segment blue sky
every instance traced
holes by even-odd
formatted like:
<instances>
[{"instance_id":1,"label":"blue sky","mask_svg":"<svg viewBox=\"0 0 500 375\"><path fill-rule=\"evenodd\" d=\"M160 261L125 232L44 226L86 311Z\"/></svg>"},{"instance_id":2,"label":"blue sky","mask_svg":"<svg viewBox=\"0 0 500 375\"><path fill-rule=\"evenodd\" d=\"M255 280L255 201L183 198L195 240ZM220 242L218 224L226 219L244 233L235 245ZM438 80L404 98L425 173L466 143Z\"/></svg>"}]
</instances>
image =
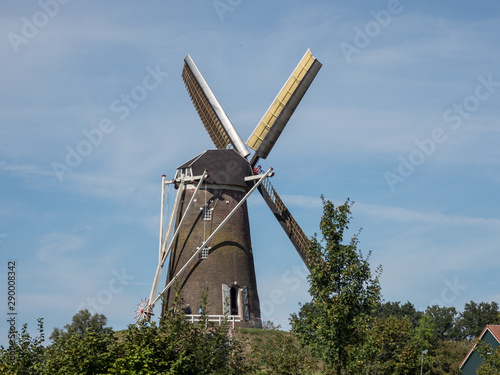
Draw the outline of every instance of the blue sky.
<instances>
[{"instance_id":1,"label":"blue sky","mask_svg":"<svg viewBox=\"0 0 500 375\"><path fill-rule=\"evenodd\" d=\"M320 194L337 203L354 199L352 234L362 227L360 247L365 254L372 249L371 266L383 265L382 294L387 301L410 301L423 310L428 305L456 306L460 311L467 301L500 301L498 282L500 135L498 123L500 116L500 6L497 1L323 1L213 1L165 2L43 0L39 2L7 3L0 6L0 103L0 287L4 296L0 344L7 343L7 261L16 260L18 326L26 322L34 329L37 317L44 317L46 334L70 321L75 312L93 302L95 310L106 315L114 329L122 329L132 322L137 304L149 294L157 262L161 175L173 176L176 167L212 145L191 103L180 76L185 55L190 53L243 139L249 135L308 47L324 65L263 167L272 166L277 173L272 182L306 233L311 236L317 231L321 210ZM307 284L300 259L259 195L250 199L251 230L263 318L286 326L290 313L298 311L298 303L308 301ZM93 144L85 149L85 141L93 135ZM126 95L138 99L125 102Z\"/></svg>"}]
</instances>

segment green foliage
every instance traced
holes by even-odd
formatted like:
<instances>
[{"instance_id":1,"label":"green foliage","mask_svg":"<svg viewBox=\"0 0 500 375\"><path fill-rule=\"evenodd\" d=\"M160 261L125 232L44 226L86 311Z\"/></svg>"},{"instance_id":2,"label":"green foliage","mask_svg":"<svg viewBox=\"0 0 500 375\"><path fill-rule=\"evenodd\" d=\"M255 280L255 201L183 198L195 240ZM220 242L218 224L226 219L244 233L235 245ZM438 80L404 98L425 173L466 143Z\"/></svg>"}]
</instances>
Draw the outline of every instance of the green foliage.
<instances>
[{"instance_id":1,"label":"green foliage","mask_svg":"<svg viewBox=\"0 0 500 375\"><path fill-rule=\"evenodd\" d=\"M413 332L413 341L417 347L420 351L427 350L431 351L433 349L436 342L435 329L435 324L433 320L429 316L424 314L420 320L418 326L414 328Z\"/></svg>"},{"instance_id":2,"label":"green foliage","mask_svg":"<svg viewBox=\"0 0 500 375\"><path fill-rule=\"evenodd\" d=\"M478 354L483 360L483 365L478 369L477 374L480 375L500 375L500 349L493 350L492 346L481 341L480 341L476 347L475 350Z\"/></svg>"},{"instance_id":3,"label":"green foliage","mask_svg":"<svg viewBox=\"0 0 500 375\"><path fill-rule=\"evenodd\" d=\"M459 331L458 336L461 339L471 340L479 336L487 324L496 324L500 323L499 318L499 305L495 302L490 303L482 302L478 304L473 301L466 303L463 311L458 320Z\"/></svg>"},{"instance_id":4,"label":"green foliage","mask_svg":"<svg viewBox=\"0 0 500 375\"><path fill-rule=\"evenodd\" d=\"M461 371L458 367L470 349L471 343L467 341L438 340L433 351L429 356L431 360L429 367L427 367L431 374L438 375L461 375Z\"/></svg>"},{"instance_id":5,"label":"green foliage","mask_svg":"<svg viewBox=\"0 0 500 375\"><path fill-rule=\"evenodd\" d=\"M455 307L439 307L438 305L434 305L426 308L425 315L430 317L434 323L435 329L434 335L440 340L454 340L458 338L458 330L456 325L457 313Z\"/></svg>"},{"instance_id":6,"label":"green foliage","mask_svg":"<svg viewBox=\"0 0 500 375\"><path fill-rule=\"evenodd\" d=\"M260 366L260 374L317 374L328 372L309 347L303 347L293 335L280 331L273 325L268 325L268 329L238 329L236 338L227 336L225 327L213 327L205 320L197 324L188 323L182 311L168 310L166 318L161 325L145 323L131 326L121 334L118 341L111 328L92 325L83 332L60 336L48 347L44 348L43 320L39 318L38 337L31 338L26 323L5 350L0 346L0 374L7 374L192 374L254 374ZM430 306L415 328L408 317L398 318L394 316L366 319L358 323L357 329L364 338L363 342L345 346L350 359L342 373L353 374L419 374L422 349L430 350L424 357L424 373L436 375L460 375L458 367L471 346L469 341L440 340L437 333L445 331L435 328L441 317L448 323L453 309ZM486 363L477 371L479 375L500 374L500 350L493 351L488 345L480 343L476 350ZM314 325L322 311L312 302L302 306L296 318L299 327L311 329L302 331L314 339ZM245 340L251 343L245 348Z\"/></svg>"},{"instance_id":7,"label":"green foliage","mask_svg":"<svg viewBox=\"0 0 500 375\"><path fill-rule=\"evenodd\" d=\"M314 354L320 356L322 355L321 351L317 345L315 345L316 328L317 324L316 322L320 320L319 316L321 312L317 304L309 302L302 305L299 303L300 308L298 314L291 314L292 332L298 337L302 344L307 346Z\"/></svg>"},{"instance_id":8,"label":"green foliage","mask_svg":"<svg viewBox=\"0 0 500 375\"><path fill-rule=\"evenodd\" d=\"M413 304L408 301L403 305L400 304L400 302L386 302L378 306L375 316L383 318L394 317L398 318L402 318L407 317L412 325L412 327L416 327L418 324L423 314L422 312L416 310Z\"/></svg>"},{"instance_id":9,"label":"green foliage","mask_svg":"<svg viewBox=\"0 0 500 375\"><path fill-rule=\"evenodd\" d=\"M75 333L58 337L53 344L46 349L44 368L43 374L107 374L115 359L114 349L116 344L116 339L111 328L104 329L95 329L89 326L84 333Z\"/></svg>"},{"instance_id":10,"label":"green foliage","mask_svg":"<svg viewBox=\"0 0 500 375\"><path fill-rule=\"evenodd\" d=\"M262 321L262 329L269 330L279 330L282 328L280 324L275 324L273 321L269 320L267 321Z\"/></svg>"},{"instance_id":11,"label":"green foliage","mask_svg":"<svg viewBox=\"0 0 500 375\"><path fill-rule=\"evenodd\" d=\"M171 307L166 312L162 323L158 326L154 323L143 322L137 326L131 325L123 336L123 341L115 348L116 358L109 373L115 374L230 374L251 373L252 366L245 361L242 344L228 336L226 322L219 326L214 326L208 323L205 314L198 324L188 323L182 310ZM182 300L178 292L173 306L182 306ZM206 292L203 297L202 311L206 311Z\"/></svg>"},{"instance_id":12,"label":"green foliage","mask_svg":"<svg viewBox=\"0 0 500 375\"><path fill-rule=\"evenodd\" d=\"M40 324L41 338L31 339L25 325L21 334L16 336L8 349L0 348L0 374L35 374L39 375L68 374L219 374L249 374L254 372L254 365L245 358L242 344L227 335L226 322L216 327L208 323L206 317L197 324L191 324L185 318L185 314L179 310L169 309L160 326L144 322L138 325L131 325L123 334L121 340L117 339L112 329L104 327L106 319L103 315L97 320L91 320L86 312L79 312L73 319L74 325L65 325L66 331L57 331L52 344L46 348L42 348L43 336L43 329ZM81 323L88 326L83 332ZM88 324L95 321L99 324Z\"/></svg>"},{"instance_id":13,"label":"green foliage","mask_svg":"<svg viewBox=\"0 0 500 375\"><path fill-rule=\"evenodd\" d=\"M430 317L423 315L415 328L407 316L399 318L395 316L384 317L375 317L371 323L363 325L364 333L366 338L361 348L353 348L353 359L350 365L349 373L374 374L413 374L420 370L422 362L422 351L427 350L423 358L423 369L430 368L432 361L432 354L436 341L434 333L434 324Z\"/></svg>"},{"instance_id":14,"label":"green foliage","mask_svg":"<svg viewBox=\"0 0 500 375\"><path fill-rule=\"evenodd\" d=\"M32 338L28 332L28 328L27 323L23 325L20 333L15 330L14 337L10 342L9 346L6 350L3 346L0 346L0 374L40 374L43 364L44 352L43 341L44 343L43 319L38 318L38 328L39 336Z\"/></svg>"},{"instance_id":15,"label":"green foliage","mask_svg":"<svg viewBox=\"0 0 500 375\"><path fill-rule=\"evenodd\" d=\"M80 311L72 317L72 323L64 325L64 329L55 328L50 337L54 342L46 350L44 369L44 374L73 374L77 373L88 374L105 374L111 366L115 359L114 352L116 341L113 330L109 327L105 327L107 319L103 314L96 314L92 315L87 309Z\"/></svg>"},{"instance_id":16,"label":"green foliage","mask_svg":"<svg viewBox=\"0 0 500 375\"><path fill-rule=\"evenodd\" d=\"M55 328L49 338L53 340L56 340L60 338L67 338L75 334L83 334L89 329L93 332L100 332L106 330L107 318L102 314L97 314L91 315L88 309L84 309L75 314L72 319L72 323L64 326L64 329Z\"/></svg>"},{"instance_id":17,"label":"green foliage","mask_svg":"<svg viewBox=\"0 0 500 375\"><path fill-rule=\"evenodd\" d=\"M154 374L158 373L173 374L231 374L246 373L247 368L243 358L241 346L226 335L222 328L214 327L208 329L188 323L184 318L182 313L176 313L176 322L170 321L158 326L154 323L150 324L145 322L137 326L131 325L124 335L123 342L116 348L117 358L110 369L109 374Z\"/></svg>"},{"instance_id":18,"label":"green foliage","mask_svg":"<svg viewBox=\"0 0 500 375\"><path fill-rule=\"evenodd\" d=\"M470 340L478 336L487 324L499 324L500 316L497 303L471 302L465 305L463 313L458 314L454 307L429 306L424 312L419 311L409 302L402 304L395 302L377 303L381 293L378 281L380 269L372 274L368 264L369 253L365 259L357 248L358 240L355 234L349 244L343 244L344 232L349 228L351 204L349 200L339 207L323 199L323 215L320 226L322 237L321 242L313 238L307 255L311 273L309 277L312 301L301 306L299 312L291 315L292 331L313 354L320 355L331 371L339 375L344 373L375 374L413 374L421 369L433 374L457 374L459 365L466 354L469 346L462 339ZM494 362L495 354L488 357L489 362L482 368L483 374L497 373L498 364Z\"/></svg>"},{"instance_id":19,"label":"green foliage","mask_svg":"<svg viewBox=\"0 0 500 375\"><path fill-rule=\"evenodd\" d=\"M349 369L349 373L369 374L392 374L396 375L409 374L414 374L417 369L417 360L420 352L417 343L415 343L412 325L407 317L399 318L392 316L385 318L375 317L371 327L365 327L366 340L361 348L354 350L353 359Z\"/></svg>"},{"instance_id":20,"label":"green foliage","mask_svg":"<svg viewBox=\"0 0 500 375\"><path fill-rule=\"evenodd\" d=\"M258 357L261 363L266 370L266 374L273 375L304 375L316 373L319 369L318 361L311 353L307 347L303 348L294 336L289 333L281 332L279 334L270 336L265 342L253 347L253 354Z\"/></svg>"},{"instance_id":21,"label":"green foliage","mask_svg":"<svg viewBox=\"0 0 500 375\"><path fill-rule=\"evenodd\" d=\"M337 207L331 202L322 197L323 205L323 214L320 224L322 239L320 243L314 236L308 251L308 260L310 271L309 279L310 287L309 292L312 298L312 305L304 305L298 315L292 314L292 330L303 343L309 345L314 352L320 354L325 363L338 374L348 365L350 354L348 348L360 345L364 338L360 331L359 326L371 316L380 297L380 288L378 279L380 268L373 276L368 262L369 254L365 259L357 248L358 239L355 234L348 244L343 244L344 232L348 227L351 217L351 208L352 204L349 199L342 205Z\"/></svg>"}]
</instances>

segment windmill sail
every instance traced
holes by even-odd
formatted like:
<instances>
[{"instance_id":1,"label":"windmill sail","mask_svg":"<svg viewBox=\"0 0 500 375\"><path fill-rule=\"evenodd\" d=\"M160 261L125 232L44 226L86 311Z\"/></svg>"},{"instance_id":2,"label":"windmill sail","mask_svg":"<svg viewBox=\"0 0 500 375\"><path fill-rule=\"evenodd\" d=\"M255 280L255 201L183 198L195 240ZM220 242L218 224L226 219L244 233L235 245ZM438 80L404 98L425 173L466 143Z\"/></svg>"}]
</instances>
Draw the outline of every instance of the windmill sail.
<instances>
[{"instance_id":1,"label":"windmill sail","mask_svg":"<svg viewBox=\"0 0 500 375\"><path fill-rule=\"evenodd\" d=\"M282 227L305 264L308 268L307 253L310 243L309 239L292 216L272 185L268 179L258 188L265 201Z\"/></svg>"},{"instance_id":2,"label":"windmill sail","mask_svg":"<svg viewBox=\"0 0 500 375\"><path fill-rule=\"evenodd\" d=\"M249 152L244 143L213 93L196 66L190 55L186 55L185 62L182 74L183 79L190 96L201 119L207 131L215 145L219 149L225 149L230 144L240 154L244 157L248 156Z\"/></svg>"},{"instance_id":3,"label":"windmill sail","mask_svg":"<svg viewBox=\"0 0 500 375\"><path fill-rule=\"evenodd\" d=\"M247 141L247 145L251 148L256 151L250 164L254 165L259 158L266 158L307 90L322 65L311 53L309 48L267 111L264 115L252 134Z\"/></svg>"}]
</instances>

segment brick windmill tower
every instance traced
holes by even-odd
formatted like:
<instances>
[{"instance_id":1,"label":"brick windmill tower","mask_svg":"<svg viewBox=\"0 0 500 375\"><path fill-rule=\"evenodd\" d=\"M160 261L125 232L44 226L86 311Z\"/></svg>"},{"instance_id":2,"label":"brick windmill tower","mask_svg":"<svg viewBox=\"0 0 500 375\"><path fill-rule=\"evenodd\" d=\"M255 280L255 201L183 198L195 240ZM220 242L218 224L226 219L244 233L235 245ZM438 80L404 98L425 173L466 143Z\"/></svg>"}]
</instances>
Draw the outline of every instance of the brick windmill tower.
<instances>
[{"instance_id":1,"label":"brick windmill tower","mask_svg":"<svg viewBox=\"0 0 500 375\"><path fill-rule=\"evenodd\" d=\"M310 242L291 215L268 180L273 175L272 168L264 172L255 166L258 160L266 158L322 65L308 50L267 111L246 143L255 153L249 161L250 153L190 56L186 56L182 77L196 109L216 148L205 151L179 166L173 179L162 178L162 200L160 240L158 265L149 299L141 302L138 311L138 319L149 319L157 302L163 300L163 309L172 305L175 295L174 284L180 286L182 297L192 311L186 315L194 321L199 318L198 312L203 291L208 287L207 312L209 320L220 321L225 317L235 326L261 327L260 312L247 206L247 199L255 190L259 191L303 260L306 261L305 250ZM165 186L173 183L177 192L168 223L164 220ZM162 269L168 260L166 286L158 293Z\"/></svg>"}]
</instances>

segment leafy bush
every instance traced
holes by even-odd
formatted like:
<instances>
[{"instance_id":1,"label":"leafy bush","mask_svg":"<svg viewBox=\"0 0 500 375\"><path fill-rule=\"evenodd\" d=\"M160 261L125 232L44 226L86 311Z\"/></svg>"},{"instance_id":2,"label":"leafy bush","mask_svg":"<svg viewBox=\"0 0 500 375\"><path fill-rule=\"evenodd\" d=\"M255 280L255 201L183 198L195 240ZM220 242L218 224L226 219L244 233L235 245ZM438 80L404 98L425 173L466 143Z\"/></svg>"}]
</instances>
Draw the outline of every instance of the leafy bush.
<instances>
[{"instance_id":1,"label":"leafy bush","mask_svg":"<svg viewBox=\"0 0 500 375\"><path fill-rule=\"evenodd\" d=\"M44 341L43 324L43 318L38 320L38 328L39 336L32 338L27 330L28 326L24 324L20 333L16 331L13 332L13 337L10 341L10 346L6 349L0 345L0 374L40 374L43 368L44 356L44 348L42 345Z\"/></svg>"},{"instance_id":2,"label":"leafy bush","mask_svg":"<svg viewBox=\"0 0 500 375\"><path fill-rule=\"evenodd\" d=\"M21 334L17 334L7 350L0 346L0 374L34 374L38 375L69 374L218 374L224 375L253 373L255 368L245 357L241 343L227 335L225 322L220 326L211 325L204 318L197 324L189 323L182 312L169 310L159 326L155 323L144 322L137 325L130 325L119 341L113 330L100 324L88 324L84 331L80 328L76 330L70 325L65 326L66 331L58 330L54 336L54 342L46 348L42 347L43 337L43 323L40 319L40 337L31 338L24 324ZM87 314L80 312L74 317L73 322L78 321Z\"/></svg>"},{"instance_id":3,"label":"leafy bush","mask_svg":"<svg viewBox=\"0 0 500 375\"><path fill-rule=\"evenodd\" d=\"M267 374L271 375L275 374L286 375L297 375L314 374L319 368L319 361L312 355L310 350L306 347L301 347L296 337L288 332L278 332L274 335L269 335L267 340L260 345L253 348L253 354L258 357Z\"/></svg>"}]
</instances>

